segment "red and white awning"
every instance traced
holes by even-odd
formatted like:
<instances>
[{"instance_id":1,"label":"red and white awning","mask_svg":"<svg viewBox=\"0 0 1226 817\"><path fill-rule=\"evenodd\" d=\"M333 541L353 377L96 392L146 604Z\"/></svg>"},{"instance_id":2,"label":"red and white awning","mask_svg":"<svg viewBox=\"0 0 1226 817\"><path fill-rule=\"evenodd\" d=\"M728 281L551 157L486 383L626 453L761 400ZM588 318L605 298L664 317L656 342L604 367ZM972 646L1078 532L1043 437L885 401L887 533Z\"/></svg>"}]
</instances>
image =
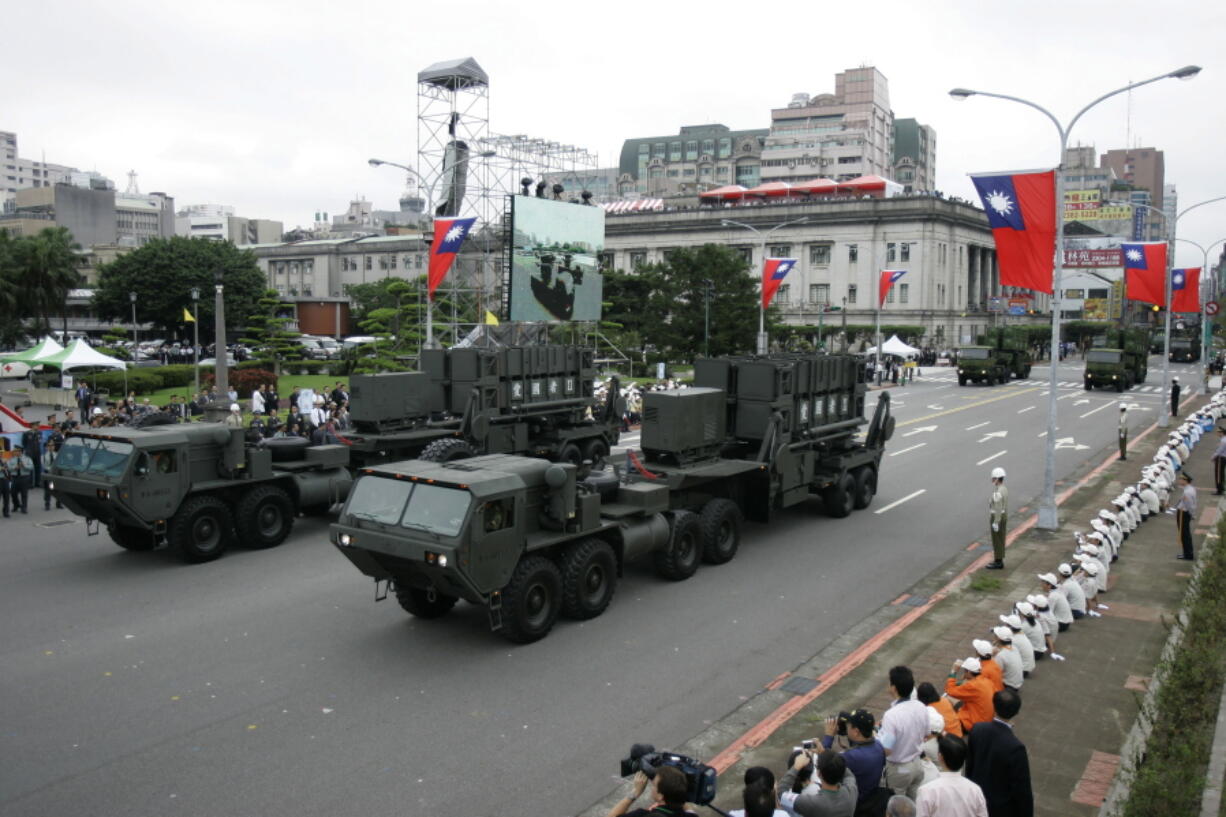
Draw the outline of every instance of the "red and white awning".
<instances>
[{"instance_id":1,"label":"red and white awning","mask_svg":"<svg viewBox=\"0 0 1226 817\"><path fill-rule=\"evenodd\" d=\"M646 211L659 211L664 209L664 200L659 198L641 198L630 200L623 200L602 204L601 207L610 214Z\"/></svg>"}]
</instances>

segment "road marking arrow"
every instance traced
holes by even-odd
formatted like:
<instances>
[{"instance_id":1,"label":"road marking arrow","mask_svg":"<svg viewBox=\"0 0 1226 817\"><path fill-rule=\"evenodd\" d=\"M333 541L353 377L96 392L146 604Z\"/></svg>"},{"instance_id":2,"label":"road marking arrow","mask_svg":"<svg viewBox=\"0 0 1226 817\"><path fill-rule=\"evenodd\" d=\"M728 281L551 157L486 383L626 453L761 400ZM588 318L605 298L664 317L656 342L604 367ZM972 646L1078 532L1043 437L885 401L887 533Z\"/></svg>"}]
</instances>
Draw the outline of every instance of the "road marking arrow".
<instances>
[{"instance_id":1,"label":"road marking arrow","mask_svg":"<svg viewBox=\"0 0 1226 817\"><path fill-rule=\"evenodd\" d=\"M1068 437L1066 438L1057 438L1055 446L1056 449L1089 450L1087 449L1091 448L1087 445L1076 444L1074 437Z\"/></svg>"},{"instance_id":2,"label":"road marking arrow","mask_svg":"<svg viewBox=\"0 0 1226 817\"><path fill-rule=\"evenodd\" d=\"M1001 430L1003 431L992 432L988 432L980 439L977 442L981 443L994 438L1003 438L1007 436L1007 430Z\"/></svg>"},{"instance_id":3,"label":"road marking arrow","mask_svg":"<svg viewBox=\"0 0 1226 817\"><path fill-rule=\"evenodd\" d=\"M931 426L926 426L918 427L900 436L906 437L925 432L931 432L937 430L938 426L935 425Z\"/></svg>"},{"instance_id":4,"label":"road marking arrow","mask_svg":"<svg viewBox=\"0 0 1226 817\"><path fill-rule=\"evenodd\" d=\"M930 410L942 410L944 406L935 404L931 404L926 407Z\"/></svg>"},{"instance_id":5,"label":"road marking arrow","mask_svg":"<svg viewBox=\"0 0 1226 817\"><path fill-rule=\"evenodd\" d=\"M990 421L986 421L981 423L968 427L964 430L969 431L974 430L990 424Z\"/></svg>"},{"instance_id":6,"label":"road marking arrow","mask_svg":"<svg viewBox=\"0 0 1226 817\"><path fill-rule=\"evenodd\" d=\"M1092 403L1089 399L1079 399L1074 402L1074 406Z\"/></svg>"}]
</instances>

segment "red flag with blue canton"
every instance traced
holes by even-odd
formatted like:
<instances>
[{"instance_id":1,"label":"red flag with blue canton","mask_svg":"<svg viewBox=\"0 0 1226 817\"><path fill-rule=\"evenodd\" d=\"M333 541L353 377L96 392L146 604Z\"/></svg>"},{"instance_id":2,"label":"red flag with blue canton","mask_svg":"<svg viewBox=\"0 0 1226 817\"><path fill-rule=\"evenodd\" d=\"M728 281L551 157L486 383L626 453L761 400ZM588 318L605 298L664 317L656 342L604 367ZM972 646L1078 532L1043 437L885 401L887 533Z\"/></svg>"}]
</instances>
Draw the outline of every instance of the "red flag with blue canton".
<instances>
[{"instance_id":1,"label":"red flag with blue canton","mask_svg":"<svg viewBox=\"0 0 1226 817\"><path fill-rule=\"evenodd\" d=\"M1126 298L1162 306L1166 305L1165 290L1165 281L1167 258L1167 244L1163 242L1135 242L1120 244L1126 280Z\"/></svg>"},{"instance_id":2,"label":"red flag with blue canton","mask_svg":"<svg viewBox=\"0 0 1226 817\"><path fill-rule=\"evenodd\" d=\"M879 288L879 309L884 303L889 291L894 283L898 281L902 276L906 274L907 270L883 270L880 275Z\"/></svg>"},{"instance_id":3,"label":"red flag with blue canton","mask_svg":"<svg viewBox=\"0 0 1226 817\"><path fill-rule=\"evenodd\" d=\"M434 224L434 235L430 251L428 274L428 288L429 298L433 300L435 291L442 282L454 261L455 256L463 243L476 220L476 218L453 218L435 219Z\"/></svg>"},{"instance_id":4,"label":"red flag with blue canton","mask_svg":"<svg viewBox=\"0 0 1226 817\"><path fill-rule=\"evenodd\" d=\"M1199 279L1202 268L1185 268L1171 270L1172 312L1199 312L1201 308L1199 292Z\"/></svg>"},{"instance_id":5,"label":"red flag with blue canton","mask_svg":"<svg viewBox=\"0 0 1226 817\"><path fill-rule=\"evenodd\" d=\"M983 203L995 240L1001 285L1052 293L1056 228L1054 171L973 175L972 180Z\"/></svg>"},{"instance_id":6,"label":"red flag with blue canton","mask_svg":"<svg viewBox=\"0 0 1226 817\"><path fill-rule=\"evenodd\" d=\"M797 262L797 259L785 258L766 258L764 264L762 290L762 308L766 310L783 280Z\"/></svg>"}]
</instances>

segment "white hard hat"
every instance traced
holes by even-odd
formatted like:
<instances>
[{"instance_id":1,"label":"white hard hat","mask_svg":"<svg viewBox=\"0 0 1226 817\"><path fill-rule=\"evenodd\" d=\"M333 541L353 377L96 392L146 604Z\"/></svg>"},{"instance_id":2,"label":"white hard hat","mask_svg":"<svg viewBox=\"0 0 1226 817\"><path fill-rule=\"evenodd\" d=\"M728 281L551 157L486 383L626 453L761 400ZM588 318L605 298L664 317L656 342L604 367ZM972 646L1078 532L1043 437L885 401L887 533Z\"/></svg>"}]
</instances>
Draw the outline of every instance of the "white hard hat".
<instances>
[{"instance_id":1,"label":"white hard hat","mask_svg":"<svg viewBox=\"0 0 1226 817\"><path fill-rule=\"evenodd\" d=\"M1003 479L1007 476L1005 470L1001 467L997 467L992 470L991 475L991 479Z\"/></svg>"},{"instance_id":2,"label":"white hard hat","mask_svg":"<svg viewBox=\"0 0 1226 817\"><path fill-rule=\"evenodd\" d=\"M232 403L230 406L230 412L240 412L240 406L236 403Z\"/></svg>"}]
</instances>

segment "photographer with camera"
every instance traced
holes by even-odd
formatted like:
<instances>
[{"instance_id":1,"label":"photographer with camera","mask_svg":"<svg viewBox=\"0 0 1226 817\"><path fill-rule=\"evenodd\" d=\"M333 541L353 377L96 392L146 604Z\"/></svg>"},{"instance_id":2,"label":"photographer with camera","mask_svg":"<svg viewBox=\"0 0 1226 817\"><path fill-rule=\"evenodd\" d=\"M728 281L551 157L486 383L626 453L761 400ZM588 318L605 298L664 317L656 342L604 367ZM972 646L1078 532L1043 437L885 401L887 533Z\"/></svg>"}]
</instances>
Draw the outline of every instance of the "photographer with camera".
<instances>
[{"instance_id":1,"label":"photographer with camera","mask_svg":"<svg viewBox=\"0 0 1226 817\"><path fill-rule=\"evenodd\" d=\"M657 752L651 744L634 744L627 757L620 761L620 771L622 778L634 774L634 791L632 796L623 798L609 813L608 817L655 815L666 817L673 815L697 816L686 810L686 804L708 805L716 796L717 774L715 769L690 757L668 752ZM651 808L628 811L643 793L649 781L655 782L653 792L655 803Z\"/></svg>"},{"instance_id":2,"label":"photographer with camera","mask_svg":"<svg viewBox=\"0 0 1226 817\"><path fill-rule=\"evenodd\" d=\"M845 738L847 746L841 753L847 768L854 775L857 786L857 800L856 815L881 815L891 790L880 786L886 762L885 748L874 738L875 719L870 711L863 709L858 709L849 713L843 712L827 718L825 724L825 735L822 739L822 747L829 750L833 747L836 735Z\"/></svg>"},{"instance_id":3,"label":"photographer with camera","mask_svg":"<svg viewBox=\"0 0 1226 817\"><path fill-rule=\"evenodd\" d=\"M673 815L698 816L686 810L687 783L685 773L669 765L654 769L653 788L654 804L649 808L629 809L641 797L649 781L648 775L642 769L635 773L633 784L633 795L622 798L612 810L608 813L608 817L669 817Z\"/></svg>"},{"instance_id":4,"label":"photographer with camera","mask_svg":"<svg viewBox=\"0 0 1226 817\"><path fill-rule=\"evenodd\" d=\"M818 785L815 791L803 791L793 797L786 797L785 802L798 817L854 817L858 794L856 777L847 766L844 756L828 749L819 752L807 748L794 754L791 766L779 785L786 791L794 791L797 776L805 770L815 768L817 773L816 781Z\"/></svg>"}]
</instances>

